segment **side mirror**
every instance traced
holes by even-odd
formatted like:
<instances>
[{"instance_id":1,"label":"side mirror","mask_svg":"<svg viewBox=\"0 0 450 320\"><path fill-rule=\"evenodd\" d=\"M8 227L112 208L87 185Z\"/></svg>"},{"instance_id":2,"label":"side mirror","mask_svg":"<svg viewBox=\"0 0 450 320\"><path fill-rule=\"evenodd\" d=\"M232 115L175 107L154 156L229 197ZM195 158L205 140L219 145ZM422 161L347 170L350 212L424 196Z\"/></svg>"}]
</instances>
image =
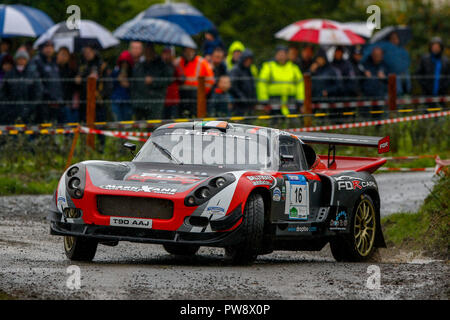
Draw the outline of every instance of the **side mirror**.
<instances>
[{"instance_id":1,"label":"side mirror","mask_svg":"<svg viewBox=\"0 0 450 320\"><path fill-rule=\"evenodd\" d=\"M133 153L135 152L137 147L136 146L135 144L129 142L125 142L123 145L123 147L124 147L130 150L132 154Z\"/></svg>"}]
</instances>

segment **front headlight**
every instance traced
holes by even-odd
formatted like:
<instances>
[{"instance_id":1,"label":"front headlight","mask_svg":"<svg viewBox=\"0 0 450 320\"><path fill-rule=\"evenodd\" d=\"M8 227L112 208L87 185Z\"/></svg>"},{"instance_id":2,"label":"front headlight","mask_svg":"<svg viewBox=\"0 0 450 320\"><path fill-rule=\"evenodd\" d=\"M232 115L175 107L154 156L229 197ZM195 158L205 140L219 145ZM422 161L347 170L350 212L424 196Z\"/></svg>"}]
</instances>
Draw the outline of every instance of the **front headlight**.
<instances>
[{"instance_id":1,"label":"front headlight","mask_svg":"<svg viewBox=\"0 0 450 320\"><path fill-rule=\"evenodd\" d=\"M80 164L74 166L69 169L66 174L66 184L67 190L69 194L72 198L79 199L83 197L85 184L85 172L86 170L84 165Z\"/></svg>"},{"instance_id":2,"label":"front headlight","mask_svg":"<svg viewBox=\"0 0 450 320\"><path fill-rule=\"evenodd\" d=\"M226 180L222 177L220 177L216 179L215 182L216 187L219 188L223 187L224 184L225 186Z\"/></svg>"},{"instance_id":3,"label":"front headlight","mask_svg":"<svg viewBox=\"0 0 450 320\"><path fill-rule=\"evenodd\" d=\"M230 173L228 173L221 176L212 178L207 180L203 182L185 198L185 206L197 206L203 204L223 189L235 181L236 179L234 175Z\"/></svg>"},{"instance_id":4,"label":"front headlight","mask_svg":"<svg viewBox=\"0 0 450 320\"><path fill-rule=\"evenodd\" d=\"M201 188L197 191L198 197L202 199L206 199L210 197L211 193L209 189L207 188L209 187L203 187Z\"/></svg>"},{"instance_id":5,"label":"front headlight","mask_svg":"<svg viewBox=\"0 0 450 320\"><path fill-rule=\"evenodd\" d=\"M70 179L69 182L69 188L74 189L74 190L79 188L80 184L81 184L81 182L79 178L73 177L75 178Z\"/></svg>"}]
</instances>

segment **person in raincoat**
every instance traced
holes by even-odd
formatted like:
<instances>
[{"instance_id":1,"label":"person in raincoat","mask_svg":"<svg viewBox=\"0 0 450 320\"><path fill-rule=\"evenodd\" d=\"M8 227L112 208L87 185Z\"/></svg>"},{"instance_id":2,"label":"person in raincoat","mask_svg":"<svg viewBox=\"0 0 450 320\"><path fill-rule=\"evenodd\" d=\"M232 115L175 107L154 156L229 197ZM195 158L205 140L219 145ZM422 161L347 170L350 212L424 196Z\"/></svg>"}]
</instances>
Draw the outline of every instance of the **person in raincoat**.
<instances>
[{"instance_id":1,"label":"person in raincoat","mask_svg":"<svg viewBox=\"0 0 450 320\"><path fill-rule=\"evenodd\" d=\"M24 49L19 49L14 57L15 65L13 69L6 73L0 86L0 101L5 102L0 107L2 114L1 119L4 124L11 124L15 122L24 123L33 123L36 117L36 102L41 100L43 95L43 89L41 81L37 73L33 67L29 64L30 57Z\"/></svg>"},{"instance_id":2,"label":"person in raincoat","mask_svg":"<svg viewBox=\"0 0 450 320\"><path fill-rule=\"evenodd\" d=\"M279 46L276 48L275 59L272 61L265 62L262 66L259 78L258 87L258 99L262 104L271 105L271 114L280 114L280 112L285 115L289 114L289 109L294 110L302 105L304 100L304 83L302 73L297 65L288 60L288 49L284 46Z\"/></svg>"},{"instance_id":3,"label":"person in raincoat","mask_svg":"<svg viewBox=\"0 0 450 320\"><path fill-rule=\"evenodd\" d=\"M242 54L245 50L246 49L242 42L238 41L234 41L230 46L228 50L228 54L226 60L226 64L227 70L232 70L234 66L238 63ZM258 71L257 67L253 64L252 63L251 70L252 73L255 78L258 76Z\"/></svg>"},{"instance_id":4,"label":"person in raincoat","mask_svg":"<svg viewBox=\"0 0 450 320\"><path fill-rule=\"evenodd\" d=\"M131 98L137 121L138 120L161 119L163 115L165 98L168 86L172 82L173 70L171 66L163 62L161 58L156 53L152 44L148 44L144 50L144 61L137 63L132 70L134 80L131 84Z\"/></svg>"},{"instance_id":5,"label":"person in raincoat","mask_svg":"<svg viewBox=\"0 0 450 320\"><path fill-rule=\"evenodd\" d=\"M423 94L436 96L449 94L450 85L450 61L444 54L444 47L442 39L439 37L435 37L431 39L429 46L429 53L422 56L416 73L419 77L420 75L419 82L421 86Z\"/></svg>"},{"instance_id":6,"label":"person in raincoat","mask_svg":"<svg viewBox=\"0 0 450 320\"><path fill-rule=\"evenodd\" d=\"M230 72L230 75L232 83L231 91L230 92L233 98L233 114L240 116L245 115L252 115L254 111L254 107L257 101L256 88L256 80L253 76L251 69L254 57L252 51L248 49L246 49L241 56L239 61Z\"/></svg>"},{"instance_id":7,"label":"person in raincoat","mask_svg":"<svg viewBox=\"0 0 450 320\"><path fill-rule=\"evenodd\" d=\"M325 52L320 51L315 58L313 63L311 65L310 69L312 80L312 97L317 101L324 101L328 102L332 99L335 99L342 88L341 83L341 79L339 79L339 75L336 68L332 67L328 61Z\"/></svg>"}]
</instances>

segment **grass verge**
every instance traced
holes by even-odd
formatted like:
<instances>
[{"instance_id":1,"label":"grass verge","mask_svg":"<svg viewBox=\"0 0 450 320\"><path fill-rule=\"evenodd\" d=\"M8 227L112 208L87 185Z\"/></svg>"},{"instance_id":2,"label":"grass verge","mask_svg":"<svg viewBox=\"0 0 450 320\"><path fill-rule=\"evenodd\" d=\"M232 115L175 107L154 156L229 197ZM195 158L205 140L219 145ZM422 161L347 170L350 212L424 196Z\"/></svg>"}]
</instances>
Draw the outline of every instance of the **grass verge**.
<instances>
[{"instance_id":1,"label":"grass verge","mask_svg":"<svg viewBox=\"0 0 450 320\"><path fill-rule=\"evenodd\" d=\"M0 292L0 300L12 300L15 298L1 291Z\"/></svg>"},{"instance_id":2,"label":"grass verge","mask_svg":"<svg viewBox=\"0 0 450 320\"><path fill-rule=\"evenodd\" d=\"M382 219L383 232L388 246L392 246L410 250L424 251L424 253L436 258L448 260L450 256L449 252L450 244L450 177L444 175L435 185L430 193L417 213L399 213L388 216Z\"/></svg>"}]
</instances>

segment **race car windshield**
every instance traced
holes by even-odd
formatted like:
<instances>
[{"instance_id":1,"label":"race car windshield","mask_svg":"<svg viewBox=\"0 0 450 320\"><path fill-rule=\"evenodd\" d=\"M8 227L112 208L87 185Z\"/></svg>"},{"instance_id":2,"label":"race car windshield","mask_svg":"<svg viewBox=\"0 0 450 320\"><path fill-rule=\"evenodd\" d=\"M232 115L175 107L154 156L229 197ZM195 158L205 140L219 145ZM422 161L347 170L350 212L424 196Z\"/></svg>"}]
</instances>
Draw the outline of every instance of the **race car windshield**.
<instances>
[{"instance_id":1,"label":"race car windshield","mask_svg":"<svg viewBox=\"0 0 450 320\"><path fill-rule=\"evenodd\" d=\"M140 151L134 160L140 162L148 162L186 164L227 167L227 168L260 170L269 168L271 164L270 153L270 140L267 135L261 132L257 134L245 132L223 132L216 130L201 131L182 129L183 130L160 130L156 131Z\"/></svg>"}]
</instances>

